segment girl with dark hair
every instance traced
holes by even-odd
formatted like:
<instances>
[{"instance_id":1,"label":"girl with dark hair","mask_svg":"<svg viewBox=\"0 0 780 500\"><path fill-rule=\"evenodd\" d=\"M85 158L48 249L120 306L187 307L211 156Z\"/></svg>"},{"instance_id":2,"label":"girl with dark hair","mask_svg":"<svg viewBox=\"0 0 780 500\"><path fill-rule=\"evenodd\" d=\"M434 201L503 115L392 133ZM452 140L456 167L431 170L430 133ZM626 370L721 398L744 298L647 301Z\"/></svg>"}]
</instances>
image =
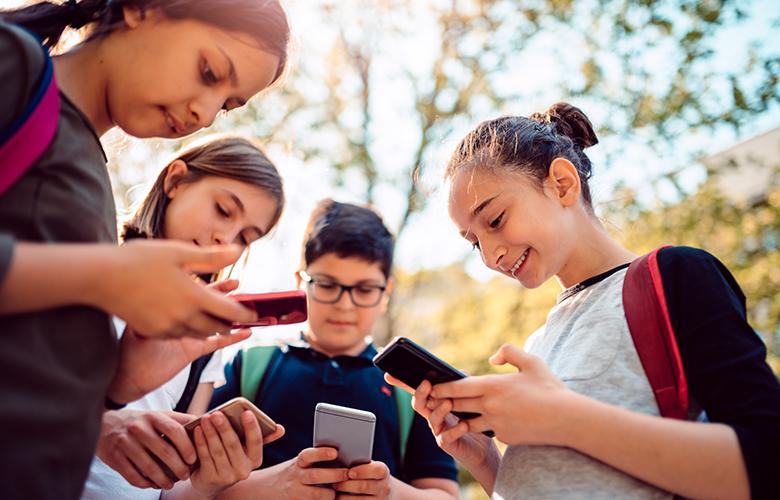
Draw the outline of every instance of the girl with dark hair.
<instances>
[{"instance_id":1,"label":"girl with dark hair","mask_svg":"<svg viewBox=\"0 0 780 500\"><path fill-rule=\"evenodd\" d=\"M449 213L464 238L473 244L488 267L534 289L554 276L563 289L544 326L529 338L524 351L506 344L489 360L493 365L511 365L517 372L472 377L432 387L427 381L416 389L413 405L426 418L441 447L459 460L494 498L670 498L676 495L697 498L776 498L776 451L780 445L780 385L765 360L766 348L746 320L745 297L726 267L706 251L684 247L668 247L656 254L673 333L679 349L691 402L687 419L663 418L633 340L635 331L629 328L623 294L628 265L638 257L611 237L593 212L588 184L592 166L584 150L598 142L590 122L579 108L560 102L545 112L527 117L506 117L484 122L462 140L445 169L450 182ZM508 447L502 456L493 442L480 433L489 429ZM459 421L451 411L480 412L477 418Z\"/></svg>"},{"instance_id":2,"label":"girl with dark hair","mask_svg":"<svg viewBox=\"0 0 780 500\"><path fill-rule=\"evenodd\" d=\"M69 0L63 3L41 2L20 9L0 12L0 137L4 139L26 116L26 109L51 66L59 92L52 95L59 100L56 133L39 158L0 195L0 391L0 440L3 444L0 488L6 498L76 498L81 490L95 446L102 412L143 396L140 387L156 378L158 371L142 356L118 356L118 344L109 316L120 316L137 332L148 338L192 336L223 345L231 336L213 337L214 333L228 333L233 322L252 321L255 313L190 278L190 272L213 273L239 258L241 245L205 247L171 241L142 241L116 247L116 217L109 178L99 137L115 126L136 137L183 137L211 124L218 112L233 110L278 80L285 68L289 28L279 0ZM84 29L85 40L71 49L49 56L66 28Z\"/></svg>"},{"instance_id":3,"label":"girl with dark hair","mask_svg":"<svg viewBox=\"0 0 780 500\"><path fill-rule=\"evenodd\" d=\"M163 463L181 481L165 498L185 498L191 493L211 498L247 475L261 464L263 439L257 421L250 414L244 446L223 417L216 415L206 416L191 441L182 425L206 411L215 383L224 381L219 351L177 372L170 370L172 353L161 361L172 377L169 381L123 409L106 412L103 416L100 438L82 499L122 498L145 499L160 499L160 489L173 489L173 481L164 471L159 462ZM254 241L268 234L279 220L284 204L282 180L273 164L263 152L248 140L238 137L224 137L187 148L163 169L137 211L125 225L124 239L145 238L165 238L195 243L199 245L236 243L246 248ZM231 290L238 284L234 279L219 284L223 291ZM122 335L122 342L135 341L132 330ZM281 427L278 432L266 438L265 442L273 441L283 434ZM191 473L190 466L198 459L200 466ZM168 340L156 342L180 343L188 340ZM124 330L120 323L116 330Z\"/></svg>"}]
</instances>

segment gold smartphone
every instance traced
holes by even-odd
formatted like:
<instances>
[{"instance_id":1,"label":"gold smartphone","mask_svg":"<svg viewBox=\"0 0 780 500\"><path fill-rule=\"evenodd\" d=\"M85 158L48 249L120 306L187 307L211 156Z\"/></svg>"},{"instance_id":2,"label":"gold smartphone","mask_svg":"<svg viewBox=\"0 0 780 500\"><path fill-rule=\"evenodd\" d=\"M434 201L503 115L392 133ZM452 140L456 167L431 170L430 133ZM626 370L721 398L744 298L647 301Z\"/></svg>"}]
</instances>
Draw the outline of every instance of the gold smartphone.
<instances>
[{"instance_id":1,"label":"gold smartphone","mask_svg":"<svg viewBox=\"0 0 780 500\"><path fill-rule=\"evenodd\" d=\"M226 417L242 443L245 441L245 435L241 417L244 411L250 411L256 418L260 428L263 437L273 434L277 429L277 424L268 416L247 399L242 397L238 397L228 401L206 413L208 415L218 411L223 413ZM150 453L152 457L172 482L176 483L179 479L161 459L152 453ZM201 421L201 416L184 425L184 428L192 441L194 429L200 425ZM199 468L199 461L197 461L190 467L190 471ZM162 437L170 442L166 436Z\"/></svg>"}]
</instances>

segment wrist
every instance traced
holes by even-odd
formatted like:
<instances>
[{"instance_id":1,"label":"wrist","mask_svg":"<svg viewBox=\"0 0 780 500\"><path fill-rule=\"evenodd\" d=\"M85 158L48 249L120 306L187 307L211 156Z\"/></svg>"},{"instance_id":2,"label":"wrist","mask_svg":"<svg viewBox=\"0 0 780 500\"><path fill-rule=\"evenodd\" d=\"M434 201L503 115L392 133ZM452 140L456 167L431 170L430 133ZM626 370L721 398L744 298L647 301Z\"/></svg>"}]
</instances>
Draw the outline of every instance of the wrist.
<instances>
[{"instance_id":1,"label":"wrist","mask_svg":"<svg viewBox=\"0 0 780 500\"><path fill-rule=\"evenodd\" d=\"M93 250L88 253L82 266L83 270L80 274L84 277L80 282L79 296L83 298L83 302L113 314L113 298L111 293L113 289L111 285L116 279L118 273L114 272L118 267L116 264L117 254L121 249L112 245L93 245Z\"/></svg>"}]
</instances>

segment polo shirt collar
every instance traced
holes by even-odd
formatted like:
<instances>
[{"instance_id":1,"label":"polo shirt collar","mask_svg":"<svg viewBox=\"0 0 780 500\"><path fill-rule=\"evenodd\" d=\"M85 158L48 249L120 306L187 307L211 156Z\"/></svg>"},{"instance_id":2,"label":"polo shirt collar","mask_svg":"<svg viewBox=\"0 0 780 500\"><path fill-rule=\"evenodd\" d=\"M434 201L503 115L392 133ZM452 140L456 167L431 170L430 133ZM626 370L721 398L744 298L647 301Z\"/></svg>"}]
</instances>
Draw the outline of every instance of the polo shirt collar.
<instances>
[{"instance_id":1,"label":"polo shirt collar","mask_svg":"<svg viewBox=\"0 0 780 500\"><path fill-rule=\"evenodd\" d=\"M319 358L330 359L330 357L314 349L304 336L302 331L299 338L299 340L287 343L287 348L290 352L307 353L311 356L315 356ZM366 347L361 353L356 356L342 355L332 357L335 359L348 359L353 360L361 364L373 364L373 358L378 352L372 341L366 341Z\"/></svg>"}]
</instances>

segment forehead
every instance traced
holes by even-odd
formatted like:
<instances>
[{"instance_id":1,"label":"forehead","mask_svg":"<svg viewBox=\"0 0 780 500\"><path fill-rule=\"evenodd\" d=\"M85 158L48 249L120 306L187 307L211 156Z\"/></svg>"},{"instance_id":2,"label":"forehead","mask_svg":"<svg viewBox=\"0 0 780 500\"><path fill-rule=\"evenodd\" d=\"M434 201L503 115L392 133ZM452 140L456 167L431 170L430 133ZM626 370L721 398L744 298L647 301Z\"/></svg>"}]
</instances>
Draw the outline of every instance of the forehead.
<instances>
[{"instance_id":1,"label":"forehead","mask_svg":"<svg viewBox=\"0 0 780 500\"><path fill-rule=\"evenodd\" d=\"M345 284L355 283L363 281L370 281L383 282L385 278L379 262L370 262L358 257L341 257L334 253L326 253L312 262L307 267L307 272L312 275L327 275Z\"/></svg>"},{"instance_id":2,"label":"forehead","mask_svg":"<svg viewBox=\"0 0 780 500\"><path fill-rule=\"evenodd\" d=\"M514 197L524 197L534 188L532 179L528 176L518 172L495 170L477 167L463 170L456 173L452 178L450 185L448 201L448 208L450 216L457 226L462 229L470 225L473 218L473 210L489 198L503 199L503 195L510 195Z\"/></svg>"}]
</instances>

